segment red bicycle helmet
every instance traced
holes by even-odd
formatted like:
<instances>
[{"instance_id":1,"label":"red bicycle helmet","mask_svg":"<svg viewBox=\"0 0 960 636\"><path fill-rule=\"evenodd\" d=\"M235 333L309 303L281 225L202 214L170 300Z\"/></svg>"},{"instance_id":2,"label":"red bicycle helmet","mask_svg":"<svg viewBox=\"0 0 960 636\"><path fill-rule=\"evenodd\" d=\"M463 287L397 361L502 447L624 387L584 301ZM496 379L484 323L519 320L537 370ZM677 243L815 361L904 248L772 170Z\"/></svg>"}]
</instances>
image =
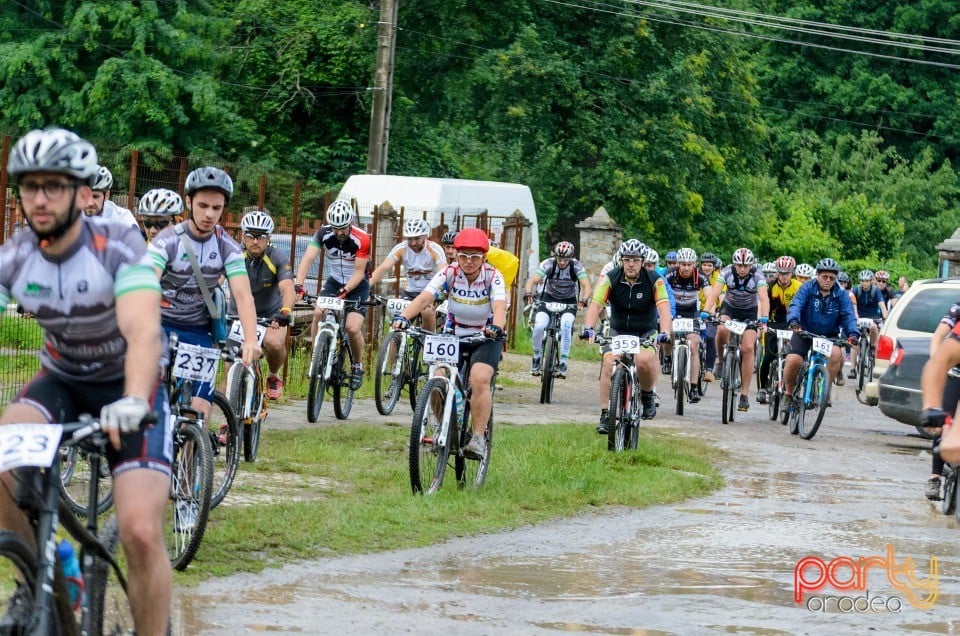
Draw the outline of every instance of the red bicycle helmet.
<instances>
[{"instance_id":1,"label":"red bicycle helmet","mask_svg":"<svg viewBox=\"0 0 960 636\"><path fill-rule=\"evenodd\" d=\"M467 228L460 231L454 240L453 245L455 249L477 249L485 253L489 251L489 241L485 232L478 228Z\"/></svg>"}]
</instances>

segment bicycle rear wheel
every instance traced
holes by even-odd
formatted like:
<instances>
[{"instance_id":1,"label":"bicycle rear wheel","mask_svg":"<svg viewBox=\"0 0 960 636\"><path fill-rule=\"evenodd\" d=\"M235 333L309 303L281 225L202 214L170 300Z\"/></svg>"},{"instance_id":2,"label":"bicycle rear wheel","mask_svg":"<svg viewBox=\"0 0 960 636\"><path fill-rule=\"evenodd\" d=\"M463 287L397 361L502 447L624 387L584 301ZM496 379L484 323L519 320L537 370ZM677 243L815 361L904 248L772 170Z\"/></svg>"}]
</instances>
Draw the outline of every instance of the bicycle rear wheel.
<instances>
[{"instance_id":1,"label":"bicycle rear wheel","mask_svg":"<svg viewBox=\"0 0 960 636\"><path fill-rule=\"evenodd\" d=\"M87 505L91 476L91 458L88 451L80 449L76 446L65 448L61 447L59 451L61 464L61 479L58 485L61 498L73 513L80 517L85 517L87 513ZM97 514L104 514L112 505L112 479L106 457L101 457L100 465L99 496L97 507Z\"/></svg>"},{"instance_id":2,"label":"bicycle rear wheel","mask_svg":"<svg viewBox=\"0 0 960 636\"><path fill-rule=\"evenodd\" d=\"M324 376L328 357L332 350L332 335L324 330L317 338L312 355L309 370L309 385L307 399L307 415L309 423L314 423L318 420L324 398L327 381Z\"/></svg>"},{"instance_id":3,"label":"bicycle rear wheel","mask_svg":"<svg viewBox=\"0 0 960 636\"><path fill-rule=\"evenodd\" d=\"M210 506L212 510L221 503L231 488L239 466L242 442L242 435L237 418L226 397L220 391L215 391L209 418L206 427L210 440L213 476Z\"/></svg>"},{"instance_id":4,"label":"bicycle rear wheel","mask_svg":"<svg viewBox=\"0 0 960 636\"><path fill-rule=\"evenodd\" d=\"M337 419L344 420L349 416L352 406L355 391L351 387L352 368L354 361L351 347L345 341L341 344L337 360L334 365L333 375L332 379L334 412Z\"/></svg>"},{"instance_id":5,"label":"bicycle rear wheel","mask_svg":"<svg viewBox=\"0 0 960 636\"><path fill-rule=\"evenodd\" d=\"M687 378L688 373L687 366L687 347L683 346L676 346L674 350L674 376L676 380L674 384L676 403L676 415L683 415L684 411L684 400L688 385Z\"/></svg>"},{"instance_id":6,"label":"bicycle rear wheel","mask_svg":"<svg viewBox=\"0 0 960 636\"><path fill-rule=\"evenodd\" d=\"M941 512L945 515L952 515L955 511L956 502L955 495L957 484L957 473L955 468L945 465L943 471L942 479L943 483L943 496L941 502Z\"/></svg>"},{"instance_id":7,"label":"bicycle rear wheel","mask_svg":"<svg viewBox=\"0 0 960 636\"><path fill-rule=\"evenodd\" d=\"M447 437L444 441L438 437L442 434L443 424L442 420L448 385L445 378L435 377L429 379L420 393L410 432L408 465L411 487L414 494L431 494L437 491L442 485L450 450L450 431L454 426L447 427ZM451 419L456 418L455 413L451 413Z\"/></svg>"},{"instance_id":8,"label":"bicycle rear wheel","mask_svg":"<svg viewBox=\"0 0 960 636\"><path fill-rule=\"evenodd\" d=\"M482 486L485 481L490 461L493 425L493 407L491 403L491 411L487 427L484 433L484 440L486 444L486 452L481 460L466 459L459 451L456 455L454 463L456 476L459 488L471 487L478 488ZM458 449L464 447L470 440L473 434L472 419L469 402L465 407L464 421L458 425L459 441Z\"/></svg>"},{"instance_id":9,"label":"bicycle rear wheel","mask_svg":"<svg viewBox=\"0 0 960 636\"><path fill-rule=\"evenodd\" d=\"M768 391L768 412L770 420L774 421L778 419L781 403L782 389L780 385L779 370L779 360L775 359L769 366L768 377L766 386Z\"/></svg>"},{"instance_id":10,"label":"bicycle rear wheel","mask_svg":"<svg viewBox=\"0 0 960 636\"><path fill-rule=\"evenodd\" d=\"M810 391L810 410L804 408L804 416L798 420L798 434L802 439L809 440L815 436L822 422L830 397L832 382L828 379L825 365L819 364L813 369L811 380Z\"/></svg>"},{"instance_id":11,"label":"bicycle rear wheel","mask_svg":"<svg viewBox=\"0 0 960 636\"><path fill-rule=\"evenodd\" d=\"M88 582L88 589L90 612L90 632L93 636L119 634L134 634L134 624L127 594L124 590L116 572L107 560L95 556L92 575ZM111 516L100 533L99 540L116 561L121 562L125 561L122 546L119 541L117 516Z\"/></svg>"},{"instance_id":12,"label":"bicycle rear wheel","mask_svg":"<svg viewBox=\"0 0 960 636\"><path fill-rule=\"evenodd\" d=\"M622 452L626 446L628 430L631 416L631 399L629 381L627 374L623 369L619 369L613 375L610 392L610 402L608 410L608 416L611 424L608 436L608 449L617 452Z\"/></svg>"},{"instance_id":13,"label":"bicycle rear wheel","mask_svg":"<svg viewBox=\"0 0 960 636\"><path fill-rule=\"evenodd\" d=\"M388 334L382 343L378 355L374 386L377 411L382 415L390 415L398 402L405 378L405 358L406 351L403 345L404 335L396 330Z\"/></svg>"},{"instance_id":14,"label":"bicycle rear wheel","mask_svg":"<svg viewBox=\"0 0 960 636\"><path fill-rule=\"evenodd\" d=\"M541 404L550 403L552 399L552 393L554 381L554 374L557 369L557 361L556 342L552 334L548 332L544 338L544 343L542 355L542 363L541 384L540 401Z\"/></svg>"},{"instance_id":15,"label":"bicycle rear wheel","mask_svg":"<svg viewBox=\"0 0 960 636\"><path fill-rule=\"evenodd\" d=\"M178 570L184 570L196 554L202 540L208 516L212 486L212 459L208 436L194 421L179 422L175 431L174 454L171 479L170 504L164 508L164 537L173 567Z\"/></svg>"}]
</instances>

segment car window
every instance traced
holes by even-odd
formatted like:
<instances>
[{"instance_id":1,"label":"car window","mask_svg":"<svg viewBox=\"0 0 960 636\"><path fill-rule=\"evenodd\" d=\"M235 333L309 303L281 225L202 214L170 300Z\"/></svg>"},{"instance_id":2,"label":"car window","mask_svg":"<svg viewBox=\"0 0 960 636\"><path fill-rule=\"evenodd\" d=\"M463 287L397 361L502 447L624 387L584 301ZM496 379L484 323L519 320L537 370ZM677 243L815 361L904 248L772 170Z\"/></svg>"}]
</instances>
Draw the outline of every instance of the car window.
<instances>
[{"instance_id":1,"label":"car window","mask_svg":"<svg viewBox=\"0 0 960 636\"><path fill-rule=\"evenodd\" d=\"M952 288L932 289L921 291L908 302L897 322L897 329L929 333L934 333L940 320L949 310L952 305L960 299L960 289Z\"/></svg>"}]
</instances>

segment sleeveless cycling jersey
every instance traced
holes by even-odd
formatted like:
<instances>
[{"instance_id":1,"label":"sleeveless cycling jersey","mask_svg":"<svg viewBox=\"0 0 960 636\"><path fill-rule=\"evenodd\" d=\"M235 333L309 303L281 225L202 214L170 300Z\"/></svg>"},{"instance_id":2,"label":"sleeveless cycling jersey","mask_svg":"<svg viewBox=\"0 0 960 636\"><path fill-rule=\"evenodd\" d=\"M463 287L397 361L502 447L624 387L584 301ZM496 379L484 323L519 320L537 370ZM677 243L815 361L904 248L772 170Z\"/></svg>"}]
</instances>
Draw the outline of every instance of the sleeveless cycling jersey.
<instances>
[{"instance_id":1,"label":"sleeveless cycling jersey","mask_svg":"<svg viewBox=\"0 0 960 636\"><path fill-rule=\"evenodd\" d=\"M218 283L222 273L229 279L238 276L247 276L242 250L238 244L217 225L213 234L201 241L192 234L187 220L178 225L184 229L183 235L176 234L176 226L169 226L160 232L149 245L148 251L156 268L162 272L160 283L162 291L161 311L164 322L183 327L209 327L209 314L187 253L181 241L189 241L196 257L204 280L211 291Z\"/></svg>"},{"instance_id":2,"label":"sleeveless cycling jersey","mask_svg":"<svg viewBox=\"0 0 960 636\"><path fill-rule=\"evenodd\" d=\"M29 229L22 230L0 248L0 313L14 297L27 313L34 315L45 332L40 357L41 365L61 378L95 382L116 380L123 377L126 345L116 322L115 299L128 292L145 289L159 291L159 284L151 265L142 236L130 226L84 217L82 231L76 244L65 254L55 257L41 253L36 235Z\"/></svg>"},{"instance_id":3,"label":"sleeveless cycling jersey","mask_svg":"<svg viewBox=\"0 0 960 636\"><path fill-rule=\"evenodd\" d=\"M667 284L673 291L676 301L677 311L688 311L697 309L701 289L705 288L708 284L706 277L699 270L695 269L690 277L684 278L680 275L679 269L671 269L664 277Z\"/></svg>"},{"instance_id":4,"label":"sleeveless cycling jersey","mask_svg":"<svg viewBox=\"0 0 960 636\"><path fill-rule=\"evenodd\" d=\"M276 315L282 306L282 297L279 286L280 282L284 280L293 280L294 276L288 257L273 245L268 245L261 257L255 258L244 252L246 270L249 278L257 315L264 318L270 318ZM231 298L231 303L235 313L235 306Z\"/></svg>"},{"instance_id":5,"label":"sleeveless cycling jersey","mask_svg":"<svg viewBox=\"0 0 960 636\"><path fill-rule=\"evenodd\" d=\"M769 322L775 324L782 324L786 322L786 317L787 311L796 293L802 285L796 278L791 278L791 280L785 288L778 283L775 283L769 287L770 297L770 307Z\"/></svg>"},{"instance_id":6,"label":"sleeveless cycling jersey","mask_svg":"<svg viewBox=\"0 0 960 636\"><path fill-rule=\"evenodd\" d=\"M754 309L758 307L758 288L767 286L765 278L760 270L755 267L751 267L747 275L743 277L737 275L733 265L728 265L722 270L720 277L726 286L726 292L724 302L731 307L737 309Z\"/></svg>"},{"instance_id":7,"label":"sleeveless cycling jersey","mask_svg":"<svg viewBox=\"0 0 960 636\"><path fill-rule=\"evenodd\" d=\"M578 259L570 259L566 267L560 268L555 258L550 258L541 262L536 272L544 282L544 293L559 302L568 301L573 303L577 300L579 288L579 280L587 278L587 273Z\"/></svg>"},{"instance_id":8,"label":"sleeveless cycling jersey","mask_svg":"<svg viewBox=\"0 0 960 636\"><path fill-rule=\"evenodd\" d=\"M880 302L884 301L884 296L880 289L871 284L869 288L865 289L859 285L852 290L856 300L858 315L862 318L878 318L882 316L880 306Z\"/></svg>"},{"instance_id":9,"label":"sleeveless cycling jersey","mask_svg":"<svg viewBox=\"0 0 960 636\"><path fill-rule=\"evenodd\" d=\"M466 336L478 333L492 321L493 311L492 302L498 300L506 302L506 290L502 275L490 263L485 263L474 281L470 283L457 264L449 265L435 275L425 288L438 299L446 294L448 309L447 325L452 326L456 336Z\"/></svg>"},{"instance_id":10,"label":"sleeveless cycling jersey","mask_svg":"<svg viewBox=\"0 0 960 636\"><path fill-rule=\"evenodd\" d=\"M323 278L332 278L341 285L346 284L354 273L356 259L370 259L371 242L369 234L357 227L351 226L349 235L343 243L339 241L331 225L326 225L319 228L311 240L310 245L325 251Z\"/></svg>"},{"instance_id":11,"label":"sleeveless cycling jersey","mask_svg":"<svg viewBox=\"0 0 960 636\"><path fill-rule=\"evenodd\" d=\"M406 291L413 293L422 292L436 273L446 266L446 258L442 247L430 240L426 240L423 248L420 252L416 252L409 248L407 241L403 241L393 248L386 258L401 263L406 281Z\"/></svg>"},{"instance_id":12,"label":"sleeveless cycling jersey","mask_svg":"<svg viewBox=\"0 0 960 636\"><path fill-rule=\"evenodd\" d=\"M655 271L641 270L636 283L631 284L625 279L623 267L612 270L600 281L591 300L600 304L609 303L611 308L610 323L612 329L621 334L637 334L659 330L659 319L656 307L661 303L669 303L665 282Z\"/></svg>"}]
</instances>

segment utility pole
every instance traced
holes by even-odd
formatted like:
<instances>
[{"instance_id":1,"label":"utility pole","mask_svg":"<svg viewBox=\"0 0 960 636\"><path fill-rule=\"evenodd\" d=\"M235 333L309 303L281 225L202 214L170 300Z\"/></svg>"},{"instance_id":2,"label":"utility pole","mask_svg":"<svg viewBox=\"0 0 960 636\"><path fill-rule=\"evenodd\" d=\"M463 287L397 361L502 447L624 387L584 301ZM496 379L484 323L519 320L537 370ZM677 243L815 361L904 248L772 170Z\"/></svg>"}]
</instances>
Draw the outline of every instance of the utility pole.
<instances>
[{"instance_id":1,"label":"utility pole","mask_svg":"<svg viewBox=\"0 0 960 636\"><path fill-rule=\"evenodd\" d=\"M378 38L375 76L368 150L367 174L386 174L388 153L394 59L397 26L398 0L381 0L381 8L378 26Z\"/></svg>"}]
</instances>

